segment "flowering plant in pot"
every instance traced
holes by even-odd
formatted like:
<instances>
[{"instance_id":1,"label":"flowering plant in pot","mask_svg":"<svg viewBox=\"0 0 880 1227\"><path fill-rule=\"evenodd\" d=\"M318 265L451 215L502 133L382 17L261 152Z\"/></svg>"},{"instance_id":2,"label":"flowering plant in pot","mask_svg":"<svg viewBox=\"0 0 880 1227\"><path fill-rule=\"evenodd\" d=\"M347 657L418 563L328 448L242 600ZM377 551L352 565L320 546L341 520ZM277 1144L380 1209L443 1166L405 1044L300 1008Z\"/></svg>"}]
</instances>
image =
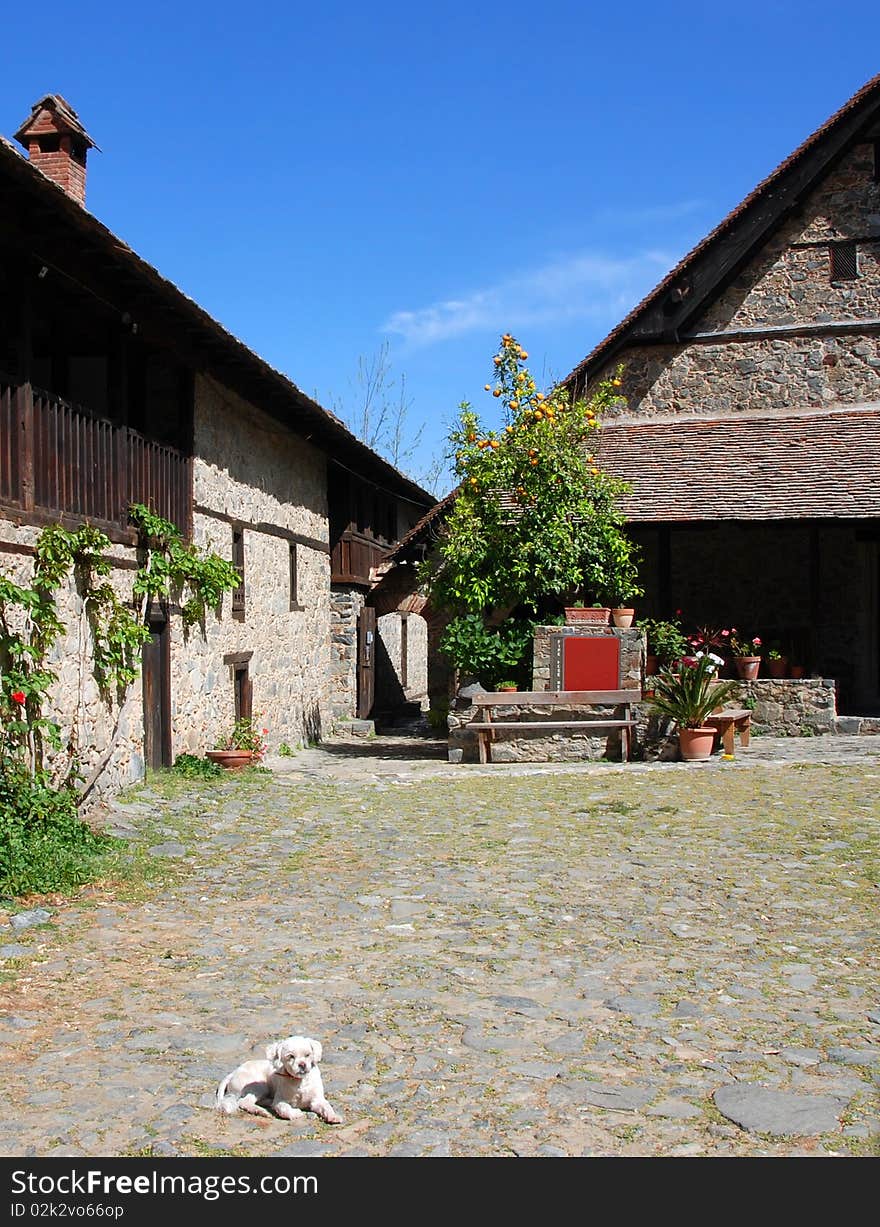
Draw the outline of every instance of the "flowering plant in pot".
<instances>
[{"instance_id":1,"label":"flowering plant in pot","mask_svg":"<svg viewBox=\"0 0 880 1227\"><path fill-rule=\"evenodd\" d=\"M657 676L652 706L655 711L674 720L678 727L680 752L685 760L708 759L712 751L715 729L705 723L706 717L731 697L736 688L735 681L716 681L717 666L707 653L699 656L682 660L679 674L665 672Z\"/></svg>"},{"instance_id":2,"label":"flowering plant in pot","mask_svg":"<svg viewBox=\"0 0 880 1227\"><path fill-rule=\"evenodd\" d=\"M207 752L207 758L228 769L236 769L260 763L266 751L266 738L269 730L259 727L260 715L238 719L230 732L219 739L213 750Z\"/></svg>"},{"instance_id":3,"label":"flowering plant in pot","mask_svg":"<svg viewBox=\"0 0 880 1227\"><path fill-rule=\"evenodd\" d=\"M738 639L735 626L731 631L729 643L734 659L734 663L739 677L746 680L752 680L758 676L760 666L762 641L757 635L750 639Z\"/></svg>"}]
</instances>

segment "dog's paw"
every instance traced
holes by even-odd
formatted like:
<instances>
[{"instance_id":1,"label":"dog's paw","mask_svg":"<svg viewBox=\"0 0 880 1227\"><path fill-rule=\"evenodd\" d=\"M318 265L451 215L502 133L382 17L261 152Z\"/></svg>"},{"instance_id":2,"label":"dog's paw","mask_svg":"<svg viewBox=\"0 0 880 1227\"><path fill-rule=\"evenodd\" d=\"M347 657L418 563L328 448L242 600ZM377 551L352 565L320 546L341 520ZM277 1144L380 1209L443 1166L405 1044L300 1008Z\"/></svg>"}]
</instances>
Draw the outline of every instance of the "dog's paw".
<instances>
[{"instance_id":1,"label":"dog's paw","mask_svg":"<svg viewBox=\"0 0 880 1227\"><path fill-rule=\"evenodd\" d=\"M274 1106L275 1113L282 1119L292 1121L305 1114L301 1109L293 1107L286 1103L281 1103Z\"/></svg>"}]
</instances>

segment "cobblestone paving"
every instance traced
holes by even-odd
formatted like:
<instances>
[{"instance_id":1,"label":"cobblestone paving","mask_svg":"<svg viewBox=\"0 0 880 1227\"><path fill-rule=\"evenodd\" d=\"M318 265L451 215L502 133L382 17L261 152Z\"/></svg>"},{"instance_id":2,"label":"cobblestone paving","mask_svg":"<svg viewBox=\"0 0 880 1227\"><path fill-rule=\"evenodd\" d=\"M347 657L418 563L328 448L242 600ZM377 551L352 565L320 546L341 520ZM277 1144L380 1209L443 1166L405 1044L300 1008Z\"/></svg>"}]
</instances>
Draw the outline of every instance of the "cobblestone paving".
<instances>
[{"instance_id":1,"label":"cobblestone paving","mask_svg":"<svg viewBox=\"0 0 880 1227\"><path fill-rule=\"evenodd\" d=\"M732 761L702 765L462 768L437 760L437 746L394 740L314 751L273 763L273 775L131 796L110 815L111 823L170 870L167 881L128 900L102 891L0 930L0 1030L5 1084L0 1153L8 1155L233 1154L247 1156L400 1155L876 1155L880 1121L876 1076L880 1058L880 953L877 927L878 739L850 737L779 743L760 738ZM344 1122L332 1128L307 1115L293 1124L218 1115L212 1101L217 1081L250 1052L295 1031L323 1040L325 1089Z\"/></svg>"}]
</instances>

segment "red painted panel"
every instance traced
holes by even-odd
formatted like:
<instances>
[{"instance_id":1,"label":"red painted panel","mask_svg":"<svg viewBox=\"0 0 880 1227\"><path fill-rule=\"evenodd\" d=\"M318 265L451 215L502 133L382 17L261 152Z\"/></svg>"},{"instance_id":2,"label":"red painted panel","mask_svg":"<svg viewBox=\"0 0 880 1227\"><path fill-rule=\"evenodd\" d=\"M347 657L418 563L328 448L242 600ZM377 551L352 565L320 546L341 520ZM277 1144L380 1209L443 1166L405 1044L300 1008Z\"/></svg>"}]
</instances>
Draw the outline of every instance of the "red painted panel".
<instances>
[{"instance_id":1,"label":"red painted panel","mask_svg":"<svg viewBox=\"0 0 880 1227\"><path fill-rule=\"evenodd\" d=\"M564 636L563 641L563 689L568 690L614 690L620 688L620 674L619 639L609 636Z\"/></svg>"}]
</instances>

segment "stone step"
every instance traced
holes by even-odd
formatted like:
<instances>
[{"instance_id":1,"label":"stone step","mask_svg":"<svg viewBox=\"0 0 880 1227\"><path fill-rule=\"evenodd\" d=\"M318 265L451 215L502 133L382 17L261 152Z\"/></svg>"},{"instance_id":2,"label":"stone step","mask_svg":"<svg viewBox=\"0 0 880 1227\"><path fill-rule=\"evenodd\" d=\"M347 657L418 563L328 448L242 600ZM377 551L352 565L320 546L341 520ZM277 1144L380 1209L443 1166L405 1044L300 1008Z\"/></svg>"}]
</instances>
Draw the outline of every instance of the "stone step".
<instances>
[{"instance_id":1,"label":"stone step","mask_svg":"<svg viewBox=\"0 0 880 1227\"><path fill-rule=\"evenodd\" d=\"M868 735L880 734L880 716L838 716L835 721L835 732L839 734Z\"/></svg>"},{"instance_id":2,"label":"stone step","mask_svg":"<svg viewBox=\"0 0 880 1227\"><path fill-rule=\"evenodd\" d=\"M342 736L368 737L376 734L374 720L358 719L347 719L345 720L338 720L334 723L333 730L335 736Z\"/></svg>"}]
</instances>

